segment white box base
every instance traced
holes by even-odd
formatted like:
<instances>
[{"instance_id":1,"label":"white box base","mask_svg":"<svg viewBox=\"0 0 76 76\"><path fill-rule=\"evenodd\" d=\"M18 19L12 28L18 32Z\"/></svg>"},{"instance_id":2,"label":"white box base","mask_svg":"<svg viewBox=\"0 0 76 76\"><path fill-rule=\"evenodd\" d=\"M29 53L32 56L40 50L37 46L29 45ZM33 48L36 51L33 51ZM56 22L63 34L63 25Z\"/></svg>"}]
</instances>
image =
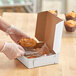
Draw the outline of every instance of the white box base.
<instances>
[{"instance_id":1,"label":"white box base","mask_svg":"<svg viewBox=\"0 0 76 76\"><path fill-rule=\"evenodd\" d=\"M21 62L28 68L32 68L42 66L51 64L55 64L59 62L59 54L52 54L54 55L44 56L36 58L29 59L24 56L18 57L17 59Z\"/></svg>"}]
</instances>

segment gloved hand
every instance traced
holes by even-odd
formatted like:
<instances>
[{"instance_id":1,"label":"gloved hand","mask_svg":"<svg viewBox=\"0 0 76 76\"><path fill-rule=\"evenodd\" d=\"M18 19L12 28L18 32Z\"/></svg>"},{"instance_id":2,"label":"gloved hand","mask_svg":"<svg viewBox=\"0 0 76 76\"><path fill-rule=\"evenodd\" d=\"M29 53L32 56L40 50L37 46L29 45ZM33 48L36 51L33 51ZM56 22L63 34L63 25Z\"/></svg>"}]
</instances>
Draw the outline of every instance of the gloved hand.
<instances>
[{"instance_id":1,"label":"gloved hand","mask_svg":"<svg viewBox=\"0 0 76 76\"><path fill-rule=\"evenodd\" d=\"M25 52L23 48L19 45L15 43L9 43L5 42L3 49L0 51L3 52L9 59L13 59L16 58L20 56L23 56Z\"/></svg>"},{"instance_id":2,"label":"gloved hand","mask_svg":"<svg viewBox=\"0 0 76 76\"><path fill-rule=\"evenodd\" d=\"M14 40L17 44L18 42L21 38L31 38L26 35L21 31L13 26L10 26L10 28L8 28L6 32L9 34L13 41Z\"/></svg>"},{"instance_id":3,"label":"gloved hand","mask_svg":"<svg viewBox=\"0 0 76 76\"><path fill-rule=\"evenodd\" d=\"M5 32L11 36L9 37L13 38L11 39L14 40L17 44L18 42L21 38L30 38L21 31L13 26L9 26L11 25L9 24L5 21L4 20L0 15L0 30L4 31Z\"/></svg>"}]
</instances>

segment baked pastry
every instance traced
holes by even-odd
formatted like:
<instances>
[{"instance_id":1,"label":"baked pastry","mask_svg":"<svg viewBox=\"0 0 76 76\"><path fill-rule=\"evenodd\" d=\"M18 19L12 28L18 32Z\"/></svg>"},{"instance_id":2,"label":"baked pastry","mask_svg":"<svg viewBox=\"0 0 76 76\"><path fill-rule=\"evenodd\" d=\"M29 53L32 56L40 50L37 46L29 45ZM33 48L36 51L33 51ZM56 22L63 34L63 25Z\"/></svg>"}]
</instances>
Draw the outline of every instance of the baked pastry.
<instances>
[{"instance_id":1,"label":"baked pastry","mask_svg":"<svg viewBox=\"0 0 76 76\"><path fill-rule=\"evenodd\" d=\"M19 42L19 43L22 47L31 48L35 46L37 42L33 39L31 38L22 38Z\"/></svg>"},{"instance_id":2,"label":"baked pastry","mask_svg":"<svg viewBox=\"0 0 76 76\"><path fill-rule=\"evenodd\" d=\"M57 16L58 13L56 9L56 11L50 10L49 11L49 12Z\"/></svg>"},{"instance_id":3,"label":"baked pastry","mask_svg":"<svg viewBox=\"0 0 76 76\"><path fill-rule=\"evenodd\" d=\"M75 31L76 25L76 21L72 20L67 20L69 21L65 21L64 23L66 30L66 31L71 32Z\"/></svg>"},{"instance_id":4,"label":"baked pastry","mask_svg":"<svg viewBox=\"0 0 76 76\"><path fill-rule=\"evenodd\" d=\"M46 44L41 43L37 43L34 39L30 38L29 39L25 38L22 38L19 42L19 43L25 50L25 54L24 55L28 58L34 58L42 56L46 54L47 55L51 54L50 53L48 48Z\"/></svg>"},{"instance_id":5,"label":"baked pastry","mask_svg":"<svg viewBox=\"0 0 76 76\"><path fill-rule=\"evenodd\" d=\"M66 20L76 20L76 12L73 11L68 13L64 16L66 16Z\"/></svg>"}]
</instances>

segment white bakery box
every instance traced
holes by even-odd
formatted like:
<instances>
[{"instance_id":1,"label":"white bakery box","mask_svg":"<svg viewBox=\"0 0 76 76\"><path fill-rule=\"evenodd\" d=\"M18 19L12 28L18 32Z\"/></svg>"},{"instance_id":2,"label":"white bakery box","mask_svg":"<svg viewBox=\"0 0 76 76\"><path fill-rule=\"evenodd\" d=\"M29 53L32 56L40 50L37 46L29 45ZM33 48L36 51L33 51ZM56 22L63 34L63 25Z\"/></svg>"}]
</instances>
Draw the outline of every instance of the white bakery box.
<instances>
[{"instance_id":1,"label":"white bakery box","mask_svg":"<svg viewBox=\"0 0 76 76\"><path fill-rule=\"evenodd\" d=\"M44 55L46 56L43 56L35 58L31 58L31 59L24 56L18 57L17 59L21 62L28 68L32 68L46 65L53 64L57 64L59 61L60 45L61 46L62 33L63 29L64 21L59 18L56 16L52 14L48 11L44 11L46 12L42 12L38 13L37 20L36 28L35 35L36 39L40 41L42 41L47 44L47 45L50 50L50 55L48 56Z\"/></svg>"}]
</instances>

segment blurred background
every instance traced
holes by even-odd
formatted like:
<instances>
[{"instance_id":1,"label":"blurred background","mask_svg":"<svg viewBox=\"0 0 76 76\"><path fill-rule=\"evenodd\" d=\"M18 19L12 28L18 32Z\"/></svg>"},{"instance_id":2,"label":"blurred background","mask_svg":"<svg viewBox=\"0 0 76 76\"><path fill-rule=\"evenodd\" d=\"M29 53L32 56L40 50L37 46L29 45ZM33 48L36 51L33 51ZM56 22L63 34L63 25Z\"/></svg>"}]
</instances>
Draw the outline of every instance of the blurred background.
<instances>
[{"instance_id":1,"label":"blurred background","mask_svg":"<svg viewBox=\"0 0 76 76\"><path fill-rule=\"evenodd\" d=\"M53 10L58 10L59 13L65 13L71 11L76 11L76 7L75 9L76 5L76 0L0 0L0 14L1 16L3 12L26 12L31 13L29 12L36 13L41 11L50 10L50 9Z\"/></svg>"}]
</instances>

